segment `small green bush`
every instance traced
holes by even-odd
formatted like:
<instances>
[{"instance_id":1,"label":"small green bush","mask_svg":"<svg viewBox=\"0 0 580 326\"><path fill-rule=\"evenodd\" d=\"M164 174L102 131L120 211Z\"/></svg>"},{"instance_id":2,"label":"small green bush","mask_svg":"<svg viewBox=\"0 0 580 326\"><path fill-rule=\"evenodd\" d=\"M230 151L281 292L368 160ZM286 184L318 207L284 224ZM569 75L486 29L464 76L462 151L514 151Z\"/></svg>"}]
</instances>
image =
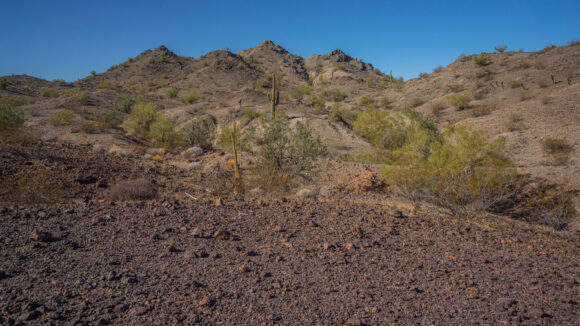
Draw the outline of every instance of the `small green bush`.
<instances>
[{"instance_id":1,"label":"small green bush","mask_svg":"<svg viewBox=\"0 0 580 326\"><path fill-rule=\"evenodd\" d=\"M51 98L58 97L59 94L57 89L52 87L46 87L41 90L41 94L43 97L47 97Z\"/></svg>"},{"instance_id":2,"label":"small green bush","mask_svg":"<svg viewBox=\"0 0 580 326\"><path fill-rule=\"evenodd\" d=\"M50 122L55 126L65 126L73 124L75 115L74 111L67 109L62 109L57 111L50 116Z\"/></svg>"},{"instance_id":3,"label":"small green bush","mask_svg":"<svg viewBox=\"0 0 580 326\"><path fill-rule=\"evenodd\" d=\"M117 100L116 104L116 108L121 111L127 113L129 113L131 110L136 101L135 100L132 96L128 95L123 95Z\"/></svg>"},{"instance_id":4,"label":"small green bush","mask_svg":"<svg viewBox=\"0 0 580 326\"><path fill-rule=\"evenodd\" d=\"M470 56L468 56L464 53L463 53L459 55L457 60L459 60L461 62L465 62L469 60L470 58Z\"/></svg>"},{"instance_id":5,"label":"small green bush","mask_svg":"<svg viewBox=\"0 0 580 326\"><path fill-rule=\"evenodd\" d=\"M170 98L176 98L178 94L178 89L174 87L175 88L172 88L166 91L167 96Z\"/></svg>"},{"instance_id":6,"label":"small green bush","mask_svg":"<svg viewBox=\"0 0 580 326\"><path fill-rule=\"evenodd\" d=\"M187 147L197 146L207 150L212 148L212 145L215 138L216 128L216 119L209 115L202 115L191 120L183 125L180 130L184 144Z\"/></svg>"},{"instance_id":7,"label":"small green bush","mask_svg":"<svg viewBox=\"0 0 580 326\"><path fill-rule=\"evenodd\" d=\"M299 86L294 88L290 91L290 95L293 99L297 100L301 100L304 96L304 95L308 95L312 94L312 87L309 85L301 85Z\"/></svg>"},{"instance_id":8,"label":"small green bush","mask_svg":"<svg viewBox=\"0 0 580 326\"><path fill-rule=\"evenodd\" d=\"M155 140L155 142L163 147L168 148L173 148L177 147L181 145L181 135L175 131L174 126L170 119L165 115L161 114L157 114L154 120L151 124L148 132L148 136Z\"/></svg>"},{"instance_id":9,"label":"small green bush","mask_svg":"<svg viewBox=\"0 0 580 326\"><path fill-rule=\"evenodd\" d=\"M358 112L353 111L349 110L344 106L339 104L334 104L332 110L329 115L329 119L333 121L342 123L346 125L347 127L352 128L352 125L357 118Z\"/></svg>"},{"instance_id":10,"label":"small green bush","mask_svg":"<svg viewBox=\"0 0 580 326\"><path fill-rule=\"evenodd\" d=\"M249 122L255 119L259 119L265 116L265 113L257 111L251 108L245 108L244 111L244 117L246 118L247 122Z\"/></svg>"},{"instance_id":11,"label":"small green bush","mask_svg":"<svg viewBox=\"0 0 580 326\"><path fill-rule=\"evenodd\" d=\"M502 196L505 189L515 180L516 174L509 161L500 154L503 147L503 138L490 143L488 136L482 132L473 130L466 124L460 124L446 129L434 138L419 128L410 129L408 140L405 144L391 154L389 162L380 169L387 183L396 186L400 193L412 199L422 199L450 209L453 213L461 215L481 214L484 210L488 209Z\"/></svg>"},{"instance_id":12,"label":"small green bush","mask_svg":"<svg viewBox=\"0 0 580 326\"><path fill-rule=\"evenodd\" d=\"M16 127L20 126L24 121L24 112L16 108L9 104L0 104L0 130L10 129Z\"/></svg>"},{"instance_id":13,"label":"small green bush","mask_svg":"<svg viewBox=\"0 0 580 326\"><path fill-rule=\"evenodd\" d=\"M5 90L6 90L9 84L9 81L8 80L4 78L0 78L0 89Z\"/></svg>"},{"instance_id":14,"label":"small green bush","mask_svg":"<svg viewBox=\"0 0 580 326\"><path fill-rule=\"evenodd\" d=\"M500 45L498 45L493 48L499 53L502 53L506 50L508 46L504 44Z\"/></svg>"},{"instance_id":15,"label":"small green bush","mask_svg":"<svg viewBox=\"0 0 580 326\"><path fill-rule=\"evenodd\" d=\"M259 153L260 155L262 167L278 169L287 173L295 174L312 169L313 164L317 159L328 155L327 149L319 137L314 137L310 128L307 124L298 122L295 131L291 130L287 121L282 121L278 119L270 119L265 121L264 126L264 133Z\"/></svg>"},{"instance_id":16,"label":"small green bush","mask_svg":"<svg viewBox=\"0 0 580 326\"><path fill-rule=\"evenodd\" d=\"M100 89L115 89L116 87L111 81L107 80L101 80L96 87Z\"/></svg>"},{"instance_id":17,"label":"small green bush","mask_svg":"<svg viewBox=\"0 0 580 326\"><path fill-rule=\"evenodd\" d=\"M191 104L202 100L203 98L204 100L204 95L200 93L198 89L191 89L185 96L183 99L185 102Z\"/></svg>"},{"instance_id":18,"label":"small green bush","mask_svg":"<svg viewBox=\"0 0 580 326\"><path fill-rule=\"evenodd\" d=\"M348 95L344 92L338 89L333 89L329 90L323 90L320 95L328 100L331 100L336 102L340 102L344 100L347 96Z\"/></svg>"},{"instance_id":19,"label":"small green bush","mask_svg":"<svg viewBox=\"0 0 580 326\"><path fill-rule=\"evenodd\" d=\"M473 57L474 63L480 66L484 66L489 64L491 61L491 60L487 54L483 53L479 54L481 55L476 55Z\"/></svg>"},{"instance_id":20,"label":"small green bush","mask_svg":"<svg viewBox=\"0 0 580 326\"><path fill-rule=\"evenodd\" d=\"M371 106L373 105L373 101L366 96L362 96L358 98L358 104L362 106Z\"/></svg>"},{"instance_id":21,"label":"small green bush","mask_svg":"<svg viewBox=\"0 0 580 326\"><path fill-rule=\"evenodd\" d=\"M310 94L306 100L306 104L316 110L320 110L325 106L325 102L324 99L323 99L312 94L311 96Z\"/></svg>"},{"instance_id":22,"label":"small green bush","mask_svg":"<svg viewBox=\"0 0 580 326\"><path fill-rule=\"evenodd\" d=\"M461 94L454 94L447 96L447 100L449 104L450 105L459 110L462 110L468 107L469 103L470 100L468 95L463 93L459 93Z\"/></svg>"},{"instance_id":23,"label":"small green bush","mask_svg":"<svg viewBox=\"0 0 580 326\"><path fill-rule=\"evenodd\" d=\"M88 94L86 90L76 90L74 93L74 97L82 104L88 104L89 102L89 98Z\"/></svg>"},{"instance_id":24,"label":"small green bush","mask_svg":"<svg viewBox=\"0 0 580 326\"><path fill-rule=\"evenodd\" d=\"M117 128L123 121L123 114L117 109L113 107L106 106L99 109L98 113L96 117L98 121L105 124L110 127Z\"/></svg>"},{"instance_id":25,"label":"small green bush","mask_svg":"<svg viewBox=\"0 0 580 326\"><path fill-rule=\"evenodd\" d=\"M150 103L141 102L134 105L131 110L129 118L124 124L124 128L130 133L134 135L139 135L148 136L151 124L154 122L158 114L158 110L156 106Z\"/></svg>"}]
</instances>

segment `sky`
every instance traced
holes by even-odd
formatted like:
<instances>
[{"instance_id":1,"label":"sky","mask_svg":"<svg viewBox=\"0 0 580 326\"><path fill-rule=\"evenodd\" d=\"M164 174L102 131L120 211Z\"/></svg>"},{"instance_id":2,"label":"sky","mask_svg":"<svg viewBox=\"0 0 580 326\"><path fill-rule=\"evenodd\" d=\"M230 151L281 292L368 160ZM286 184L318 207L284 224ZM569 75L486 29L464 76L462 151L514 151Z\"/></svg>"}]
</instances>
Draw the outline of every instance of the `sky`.
<instances>
[{"instance_id":1,"label":"sky","mask_svg":"<svg viewBox=\"0 0 580 326\"><path fill-rule=\"evenodd\" d=\"M417 77L420 72L430 72L438 66L450 64L461 54L492 52L495 45L506 44L509 50L537 51L551 44L564 45L580 38L580 1L535 0L521 1L473 1L469 0L425 1L314 1L259 1L245 0L167 1L78 0L70 1L22 0L16 1L0 0L0 75L26 74L50 80L61 79L71 81L88 76L92 70L101 72L149 49L164 45L178 55L198 57L210 51L228 48L234 52L255 46L265 40L271 40L294 54L307 57L313 54L325 54L337 48L354 57L360 58L386 73L392 70L394 76L402 76L405 80Z\"/></svg>"}]
</instances>

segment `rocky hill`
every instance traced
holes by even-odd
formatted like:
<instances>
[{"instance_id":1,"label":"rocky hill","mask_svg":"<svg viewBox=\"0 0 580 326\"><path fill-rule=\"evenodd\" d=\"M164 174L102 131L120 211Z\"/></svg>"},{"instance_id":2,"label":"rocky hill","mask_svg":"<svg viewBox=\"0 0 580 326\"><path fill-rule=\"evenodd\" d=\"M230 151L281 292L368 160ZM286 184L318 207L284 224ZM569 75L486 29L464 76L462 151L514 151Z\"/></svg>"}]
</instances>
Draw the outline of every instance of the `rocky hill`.
<instances>
[{"instance_id":1,"label":"rocky hill","mask_svg":"<svg viewBox=\"0 0 580 326\"><path fill-rule=\"evenodd\" d=\"M90 121L94 115L108 107L121 107L129 101L147 100L156 104L178 125L200 114L208 114L216 118L218 123L228 120L241 98L243 107L234 116L242 122L245 108L261 112L269 111L267 96L272 87L271 74L276 73L281 94L279 109L293 121L307 121L336 154L352 153L369 145L344 123L330 119L329 115L336 104L350 111L364 110L361 98L384 110L401 110L410 108L434 117L443 125L464 120L496 137L504 137L510 154L522 172L529 173L576 186L580 185L579 151L573 151L565 164L551 164L542 147L542 140L548 138L563 139L573 146L580 141L580 114L578 108L580 93L580 44L558 47L550 47L538 52L486 53L479 64L474 61L476 55L462 57L448 66L436 68L432 73L404 82L375 69L371 64L350 56L338 49L324 55L315 54L307 58L296 56L270 41L265 41L256 47L233 53L226 49L211 52L198 58L179 56L163 46L142 53L101 73L97 73L72 83L57 80L51 82L27 76L6 76L0 95L14 99L26 113L26 124L43 132L45 139L58 139L75 143L97 143L125 147L132 146L118 129L92 135L75 133L82 124ZM78 112L73 126L54 127L49 122L50 115L63 107ZM466 94L469 99L468 104L460 109L452 107L447 98L453 94Z\"/></svg>"}]
</instances>

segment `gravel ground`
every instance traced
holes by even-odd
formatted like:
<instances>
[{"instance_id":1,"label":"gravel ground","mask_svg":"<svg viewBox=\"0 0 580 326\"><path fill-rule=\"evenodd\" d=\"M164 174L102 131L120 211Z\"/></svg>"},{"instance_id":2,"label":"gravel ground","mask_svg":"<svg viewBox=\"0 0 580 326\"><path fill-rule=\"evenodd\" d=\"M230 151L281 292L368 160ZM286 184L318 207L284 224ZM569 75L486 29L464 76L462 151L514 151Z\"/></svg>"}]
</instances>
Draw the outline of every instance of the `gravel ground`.
<instances>
[{"instance_id":1,"label":"gravel ground","mask_svg":"<svg viewBox=\"0 0 580 326\"><path fill-rule=\"evenodd\" d=\"M470 324L579 325L580 275L578 242L558 236L489 228L477 223L418 214L406 214L376 205L362 205L343 200L331 203L312 200L298 201L285 199L276 201L224 202L220 205L210 201L188 201L163 200L111 204L87 201L66 205L20 207L8 206L0 209L0 324L148 324L262 325L278 324L299 325Z\"/></svg>"}]
</instances>

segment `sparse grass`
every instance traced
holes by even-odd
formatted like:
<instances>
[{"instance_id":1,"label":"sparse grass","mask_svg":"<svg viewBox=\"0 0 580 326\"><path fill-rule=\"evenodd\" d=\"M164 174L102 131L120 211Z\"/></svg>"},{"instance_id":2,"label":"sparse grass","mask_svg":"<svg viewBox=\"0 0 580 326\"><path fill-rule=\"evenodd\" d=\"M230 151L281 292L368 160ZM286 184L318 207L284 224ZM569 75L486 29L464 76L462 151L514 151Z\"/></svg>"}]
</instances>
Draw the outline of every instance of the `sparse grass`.
<instances>
[{"instance_id":1,"label":"sparse grass","mask_svg":"<svg viewBox=\"0 0 580 326\"><path fill-rule=\"evenodd\" d=\"M245 108L244 111L244 116L246 119L247 123L255 119L259 119L265 116L265 113L258 111L255 110L251 108Z\"/></svg>"},{"instance_id":2,"label":"sparse grass","mask_svg":"<svg viewBox=\"0 0 580 326\"><path fill-rule=\"evenodd\" d=\"M311 107L318 111L322 110L323 107L324 109L325 104L325 100L312 94L313 95L309 95L306 100L306 104Z\"/></svg>"},{"instance_id":3,"label":"sparse grass","mask_svg":"<svg viewBox=\"0 0 580 326\"><path fill-rule=\"evenodd\" d=\"M480 66L485 66L491 63L491 60L487 54L483 53L479 54L481 55L475 55L473 58L474 63Z\"/></svg>"},{"instance_id":4,"label":"sparse grass","mask_svg":"<svg viewBox=\"0 0 580 326\"><path fill-rule=\"evenodd\" d=\"M465 86L461 84L450 84L449 86L448 84L448 89L453 92L460 92L464 90L465 88Z\"/></svg>"},{"instance_id":5,"label":"sparse grass","mask_svg":"<svg viewBox=\"0 0 580 326\"><path fill-rule=\"evenodd\" d=\"M378 102L378 105L381 107L386 108L390 107L391 103L391 100L389 98L385 97L381 97Z\"/></svg>"},{"instance_id":6,"label":"sparse grass","mask_svg":"<svg viewBox=\"0 0 580 326\"><path fill-rule=\"evenodd\" d=\"M431 105L431 114L432 112L433 116L438 117L441 113L446 107L444 103L440 101Z\"/></svg>"},{"instance_id":7,"label":"sparse grass","mask_svg":"<svg viewBox=\"0 0 580 326\"><path fill-rule=\"evenodd\" d=\"M59 96L59 93L57 89L52 87L46 87L41 90L41 94L43 97L54 98Z\"/></svg>"},{"instance_id":8,"label":"sparse grass","mask_svg":"<svg viewBox=\"0 0 580 326\"><path fill-rule=\"evenodd\" d=\"M9 104L0 104L0 130L12 129L18 127L23 124L24 120L24 112L16 108Z\"/></svg>"},{"instance_id":9,"label":"sparse grass","mask_svg":"<svg viewBox=\"0 0 580 326\"><path fill-rule=\"evenodd\" d=\"M509 82L508 85L511 88L516 88L521 86L521 82L516 80L513 80Z\"/></svg>"},{"instance_id":10,"label":"sparse grass","mask_svg":"<svg viewBox=\"0 0 580 326\"><path fill-rule=\"evenodd\" d=\"M520 114L514 113L512 115L511 113L506 124L507 129L511 132L515 131L519 131L525 129L525 126L523 122L523 118Z\"/></svg>"},{"instance_id":11,"label":"sparse grass","mask_svg":"<svg viewBox=\"0 0 580 326\"><path fill-rule=\"evenodd\" d=\"M542 70L546 68L546 67L543 61L539 60L536 60L534 63L534 67L539 70Z\"/></svg>"},{"instance_id":12,"label":"sparse grass","mask_svg":"<svg viewBox=\"0 0 580 326\"><path fill-rule=\"evenodd\" d=\"M372 106L373 105L373 101L369 98L366 96L360 96L357 101L359 105L364 107L368 106Z\"/></svg>"},{"instance_id":13,"label":"sparse grass","mask_svg":"<svg viewBox=\"0 0 580 326\"><path fill-rule=\"evenodd\" d=\"M83 104L87 104L89 103L89 99L88 92L85 90L81 90L83 89L74 91L74 96L79 103Z\"/></svg>"},{"instance_id":14,"label":"sparse grass","mask_svg":"<svg viewBox=\"0 0 580 326\"><path fill-rule=\"evenodd\" d=\"M527 69L531 67L532 65L529 61L525 60L526 61L522 61L520 65L521 69Z\"/></svg>"},{"instance_id":15,"label":"sparse grass","mask_svg":"<svg viewBox=\"0 0 580 326\"><path fill-rule=\"evenodd\" d=\"M484 98L485 98L486 94L487 93L483 90L479 90L471 92L471 98L475 100L480 100Z\"/></svg>"},{"instance_id":16,"label":"sparse grass","mask_svg":"<svg viewBox=\"0 0 580 326\"><path fill-rule=\"evenodd\" d=\"M71 178L63 171L58 171L43 168L29 171L23 171L6 179L0 180L0 194L10 202L21 203L31 205L45 204L57 202L63 200L65 196L65 189L71 191L71 186L65 188L66 180Z\"/></svg>"},{"instance_id":17,"label":"sparse grass","mask_svg":"<svg viewBox=\"0 0 580 326\"><path fill-rule=\"evenodd\" d=\"M107 80L101 80L96 87L99 89L116 89L116 87L111 81Z\"/></svg>"},{"instance_id":18,"label":"sparse grass","mask_svg":"<svg viewBox=\"0 0 580 326\"><path fill-rule=\"evenodd\" d=\"M298 100L302 100L302 99L305 95L309 95L312 94L312 86L310 85L301 85L299 86L294 88L290 91L290 95L293 99Z\"/></svg>"},{"instance_id":19,"label":"sparse grass","mask_svg":"<svg viewBox=\"0 0 580 326\"><path fill-rule=\"evenodd\" d=\"M50 116L50 122L55 126L65 126L72 125L74 122L75 115L74 111L67 109L62 109L57 111Z\"/></svg>"},{"instance_id":20,"label":"sparse grass","mask_svg":"<svg viewBox=\"0 0 580 326\"><path fill-rule=\"evenodd\" d=\"M568 143L564 138L560 138L547 137L541 141L542 146L544 153L551 156L551 160L553 165L565 165L569 160L569 156L574 150L574 146Z\"/></svg>"},{"instance_id":21,"label":"sparse grass","mask_svg":"<svg viewBox=\"0 0 580 326\"><path fill-rule=\"evenodd\" d=\"M338 89L333 89L329 90L323 90L320 95L328 100L332 100L336 102L340 102L344 100L347 96L347 94L342 91Z\"/></svg>"},{"instance_id":22,"label":"sparse grass","mask_svg":"<svg viewBox=\"0 0 580 326\"><path fill-rule=\"evenodd\" d=\"M156 198L158 194L155 186L148 180L143 178L138 178L140 179L123 181L116 184L109 190L107 198L114 201L144 200L147 200Z\"/></svg>"},{"instance_id":23,"label":"sparse grass","mask_svg":"<svg viewBox=\"0 0 580 326\"><path fill-rule=\"evenodd\" d=\"M109 127L109 125L103 122L99 122L91 121L92 122L83 123L80 128L81 133L92 134L100 134L105 132Z\"/></svg>"},{"instance_id":24,"label":"sparse grass","mask_svg":"<svg viewBox=\"0 0 580 326\"><path fill-rule=\"evenodd\" d=\"M192 89L187 92L183 99L185 103L191 104L202 100L206 97L197 89Z\"/></svg>"},{"instance_id":25,"label":"sparse grass","mask_svg":"<svg viewBox=\"0 0 580 326\"><path fill-rule=\"evenodd\" d=\"M472 116L477 117L479 117L491 114L496 108L494 104L485 104L473 109L471 112Z\"/></svg>"},{"instance_id":26,"label":"sparse grass","mask_svg":"<svg viewBox=\"0 0 580 326\"><path fill-rule=\"evenodd\" d=\"M447 96L447 100L449 104L450 105L458 110L462 110L468 107L470 99L468 95L463 93L459 93L461 94L454 94Z\"/></svg>"},{"instance_id":27,"label":"sparse grass","mask_svg":"<svg viewBox=\"0 0 580 326\"><path fill-rule=\"evenodd\" d=\"M22 97L1 96L0 97L0 105L4 105L19 106L34 102L34 100L29 98L23 97Z\"/></svg>"},{"instance_id":28,"label":"sparse grass","mask_svg":"<svg viewBox=\"0 0 580 326\"><path fill-rule=\"evenodd\" d=\"M461 62L465 62L470 60L471 56L468 56L464 53L463 53L458 56L457 60Z\"/></svg>"},{"instance_id":29,"label":"sparse grass","mask_svg":"<svg viewBox=\"0 0 580 326\"><path fill-rule=\"evenodd\" d=\"M424 100L422 98L416 97L411 100L410 105L413 108L415 108L423 104L424 102Z\"/></svg>"},{"instance_id":30,"label":"sparse grass","mask_svg":"<svg viewBox=\"0 0 580 326\"><path fill-rule=\"evenodd\" d=\"M170 98L176 98L178 94L178 92L179 92L177 88L173 87L166 91L166 95Z\"/></svg>"}]
</instances>

